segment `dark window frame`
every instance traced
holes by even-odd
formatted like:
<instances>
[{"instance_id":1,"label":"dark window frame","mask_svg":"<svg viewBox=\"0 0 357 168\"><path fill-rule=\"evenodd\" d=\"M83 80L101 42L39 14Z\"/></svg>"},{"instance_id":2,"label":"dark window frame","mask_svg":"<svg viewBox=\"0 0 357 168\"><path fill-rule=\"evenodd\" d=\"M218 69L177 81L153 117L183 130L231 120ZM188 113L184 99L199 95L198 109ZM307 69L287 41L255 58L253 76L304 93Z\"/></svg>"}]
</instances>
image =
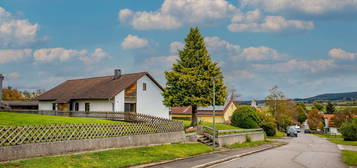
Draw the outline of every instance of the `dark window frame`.
<instances>
[{"instance_id":1,"label":"dark window frame","mask_svg":"<svg viewBox=\"0 0 357 168\"><path fill-rule=\"evenodd\" d=\"M77 102L74 104L75 106L74 110L77 111L79 111L79 103Z\"/></svg>"},{"instance_id":2,"label":"dark window frame","mask_svg":"<svg viewBox=\"0 0 357 168\"><path fill-rule=\"evenodd\" d=\"M86 102L85 105L85 112L89 112L90 110L90 103Z\"/></svg>"},{"instance_id":3,"label":"dark window frame","mask_svg":"<svg viewBox=\"0 0 357 168\"><path fill-rule=\"evenodd\" d=\"M146 91L147 89L147 83L143 83L143 91Z\"/></svg>"}]
</instances>

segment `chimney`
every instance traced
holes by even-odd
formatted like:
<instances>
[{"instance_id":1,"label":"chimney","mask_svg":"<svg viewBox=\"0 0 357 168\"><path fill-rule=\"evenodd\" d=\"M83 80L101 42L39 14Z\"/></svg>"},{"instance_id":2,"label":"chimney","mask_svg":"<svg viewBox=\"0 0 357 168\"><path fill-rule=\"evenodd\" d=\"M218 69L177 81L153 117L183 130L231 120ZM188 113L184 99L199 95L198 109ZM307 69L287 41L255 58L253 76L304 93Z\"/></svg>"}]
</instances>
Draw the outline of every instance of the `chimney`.
<instances>
[{"instance_id":1,"label":"chimney","mask_svg":"<svg viewBox=\"0 0 357 168\"><path fill-rule=\"evenodd\" d=\"M1 73L0 76L0 105L2 101L2 93L3 81L4 77Z\"/></svg>"},{"instance_id":2,"label":"chimney","mask_svg":"<svg viewBox=\"0 0 357 168\"><path fill-rule=\"evenodd\" d=\"M114 74L113 79L116 80L114 79L119 79L121 76L121 70L119 69L114 69Z\"/></svg>"}]
</instances>

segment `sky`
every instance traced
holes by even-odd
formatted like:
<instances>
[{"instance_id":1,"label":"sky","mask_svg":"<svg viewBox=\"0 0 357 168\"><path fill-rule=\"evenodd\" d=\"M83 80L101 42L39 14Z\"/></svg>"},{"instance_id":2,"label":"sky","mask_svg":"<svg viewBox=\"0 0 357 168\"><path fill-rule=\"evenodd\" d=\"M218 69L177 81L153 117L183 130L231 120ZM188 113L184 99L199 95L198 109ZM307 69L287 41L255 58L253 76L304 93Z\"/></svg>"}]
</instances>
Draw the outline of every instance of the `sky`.
<instances>
[{"instance_id":1,"label":"sky","mask_svg":"<svg viewBox=\"0 0 357 168\"><path fill-rule=\"evenodd\" d=\"M312 1L302 0L152 0L148 1L130 0L108 0L104 1L68 0L0 0L0 72L6 76L4 85L22 90L49 89L69 79L111 75L116 67L125 73L148 71L165 87L164 71L169 71L178 58L177 51L183 48L185 37L191 27L198 26L205 39L206 46L211 58L219 64L224 75L225 84L241 96L241 100L261 99L267 96L269 89L276 85L290 98L303 98L325 93L357 91L357 0L316 0Z\"/></svg>"}]
</instances>

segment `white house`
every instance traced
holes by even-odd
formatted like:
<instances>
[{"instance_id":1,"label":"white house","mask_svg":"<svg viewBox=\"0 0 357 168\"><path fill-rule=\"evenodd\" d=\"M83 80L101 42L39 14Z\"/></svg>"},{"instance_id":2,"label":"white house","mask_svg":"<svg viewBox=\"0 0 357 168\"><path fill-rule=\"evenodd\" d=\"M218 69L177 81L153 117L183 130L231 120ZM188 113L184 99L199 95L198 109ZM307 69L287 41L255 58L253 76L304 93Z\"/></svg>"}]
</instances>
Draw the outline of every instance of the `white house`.
<instances>
[{"instance_id":1,"label":"white house","mask_svg":"<svg viewBox=\"0 0 357 168\"><path fill-rule=\"evenodd\" d=\"M39 102L39 110L50 110L73 111L100 111L107 112L111 111L124 112L133 112L166 118L170 118L169 112L169 108L163 105L163 98L162 94L163 90L162 86L148 73L144 72L128 74L121 74L121 70L116 69L113 76L108 76L80 79L68 80L41 95L37 98Z\"/></svg>"}]
</instances>

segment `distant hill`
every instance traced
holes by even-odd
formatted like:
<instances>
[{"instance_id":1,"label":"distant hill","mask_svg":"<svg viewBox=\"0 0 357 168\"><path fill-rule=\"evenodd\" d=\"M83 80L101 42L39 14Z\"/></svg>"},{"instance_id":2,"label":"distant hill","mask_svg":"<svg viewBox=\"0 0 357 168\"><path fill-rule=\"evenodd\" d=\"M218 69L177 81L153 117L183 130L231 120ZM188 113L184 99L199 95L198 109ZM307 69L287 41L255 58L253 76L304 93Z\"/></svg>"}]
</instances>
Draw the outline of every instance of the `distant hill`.
<instances>
[{"instance_id":1,"label":"distant hill","mask_svg":"<svg viewBox=\"0 0 357 168\"><path fill-rule=\"evenodd\" d=\"M344 100L348 101L353 100L357 100L357 92L347 92L343 93L333 93L323 94L312 97L301 99L294 99L297 101L301 101L310 102L320 100L331 101Z\"/></svg>"},{"instance_id":2,"label":"distant hill","mask_svg":"<svg viewBox=\"0 0 357 168\"><path fill-rule=\"evenodd\" d=\"M357 100L357 92L346 92L344 93L333 93L321 94L313 97L305 98L297 98L293 100L297 101L309 102L320 101L346 101ZM241 104L246 105L250 105L251 101L252 100L247 100L249 101L240 101ZM256 100L258 104L264 103L264 100Z\"/></svg>"}]
</instances>

